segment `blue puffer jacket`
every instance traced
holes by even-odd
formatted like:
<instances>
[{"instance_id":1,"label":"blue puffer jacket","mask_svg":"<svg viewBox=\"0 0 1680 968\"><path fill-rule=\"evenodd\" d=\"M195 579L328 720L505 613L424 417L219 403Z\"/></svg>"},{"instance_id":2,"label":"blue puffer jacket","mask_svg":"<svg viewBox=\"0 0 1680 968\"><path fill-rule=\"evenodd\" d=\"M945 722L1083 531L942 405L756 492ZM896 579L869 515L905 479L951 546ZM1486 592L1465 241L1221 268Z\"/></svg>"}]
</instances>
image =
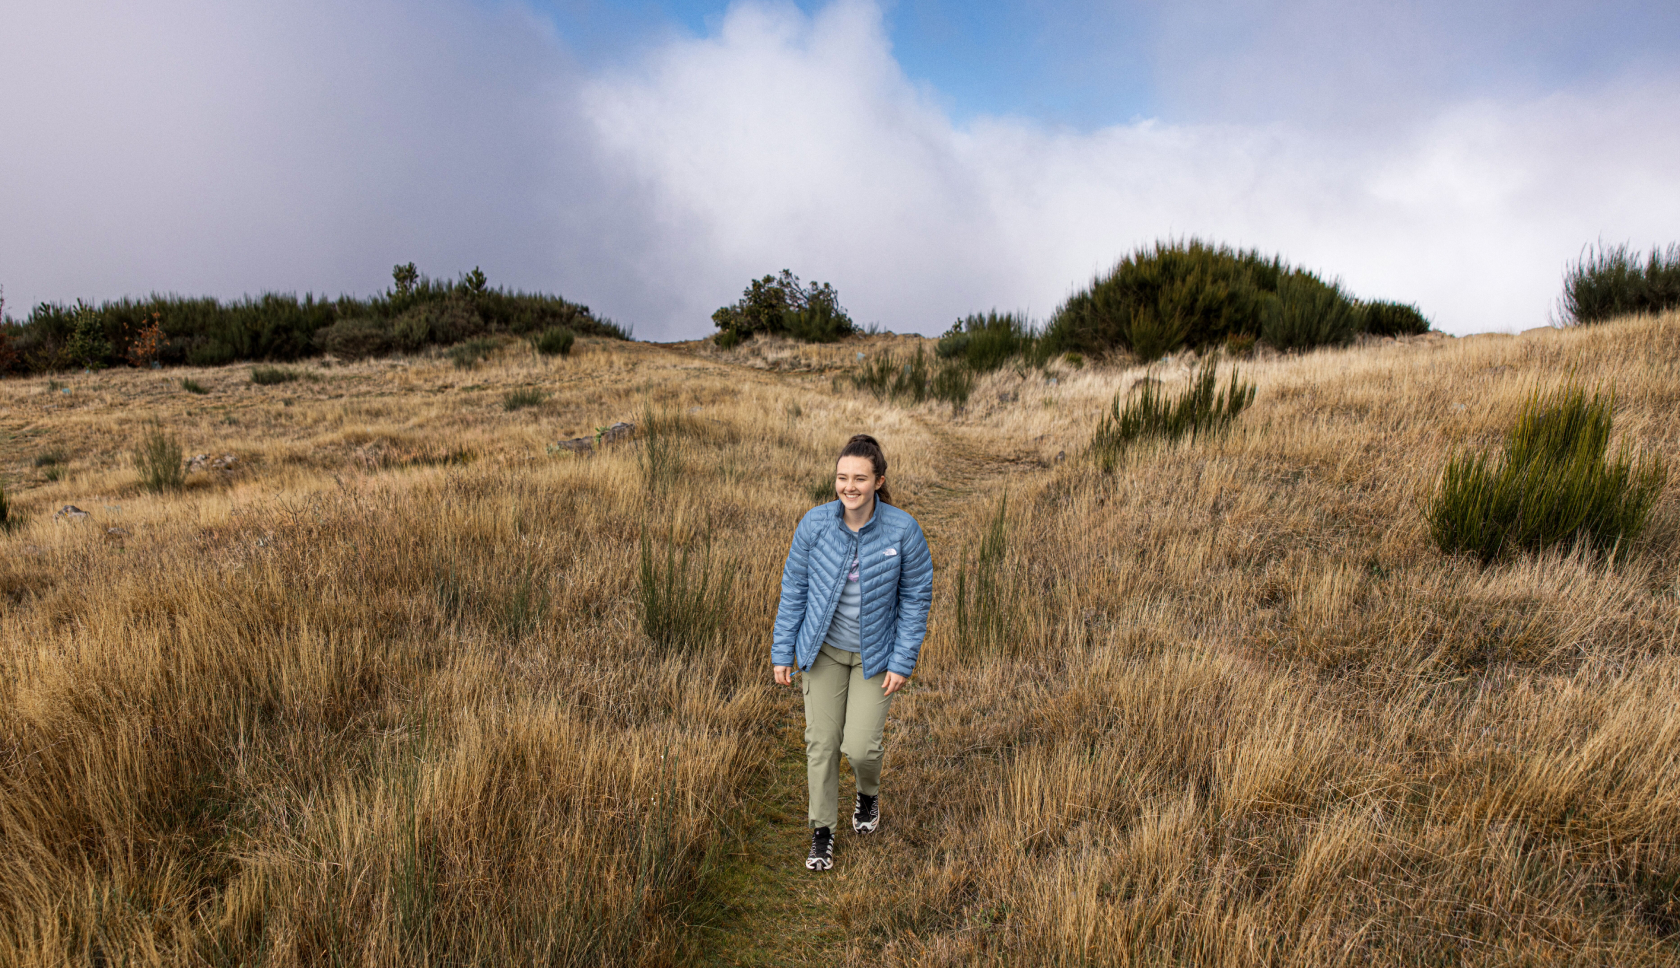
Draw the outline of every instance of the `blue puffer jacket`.
<instances>
[{"instance_id":1,"label":"blue puffer jacket","mask_svg":"<svg viewBox=\"0 0 1680 968\"><path fill-rule=\"evenodd\" d=\"M808 511L796 529L784 568L781 597L772 643L772 664L808 670L814 661L831 624L855 551L859 561L861 652L864 677L871 678L886 669L908 678L913 672L926 631L932 584L932 559L920 527L910 514L877 500L872 520L856 533L845 526L843 505L837 500Z\"/></svg>"}]
</instances>

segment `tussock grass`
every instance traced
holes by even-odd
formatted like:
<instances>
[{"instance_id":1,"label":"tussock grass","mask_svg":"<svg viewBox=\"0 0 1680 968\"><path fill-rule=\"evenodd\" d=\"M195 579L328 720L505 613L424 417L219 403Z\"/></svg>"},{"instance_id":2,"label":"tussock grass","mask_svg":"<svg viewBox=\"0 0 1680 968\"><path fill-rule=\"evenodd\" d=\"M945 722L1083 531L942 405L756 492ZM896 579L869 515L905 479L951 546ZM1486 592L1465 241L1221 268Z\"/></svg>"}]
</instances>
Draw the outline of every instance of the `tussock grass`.
<instances>
[{"instance_id":1,"label":"tussock grass","mask_svg":"<svg viewBox=\"0 0 1680 968\"><path fill-rule=\"evenodd\" d=\"M1103 470L1111 472L1129 447L1143 440L1158 439L1173 443L1187 437L1194 441L1199 437L1223 433L1254 400L1258 388L1241 382L1238 369L1232 369L1227 387L1221 393L1217 387L1216 359L1210 355L1203 360L1187 388L1174 399L1168 399L1152 378L1146 378L1133 396L1126 400L1119 393L1098 425L1090 446L1090 452Z\"/></svg>"},{"instance_id":2,"label":"tussock grass","mask_svg":"<svg viewBox=\"0 0 1680 968\"><path fill-rule=\"evenodd\" d=\"M1596 392L1589 401L1580 387L1567 387L1546 396L1532 395L1507 438L1499 461L1486 453L1455 454L1447 463L1428 512L1434 540L1445 552L1473 554L1485 563L1509 554L1585 542L1596 551L1625 553L1642 532L1667 478L1667 468L1659 458L1636 463L1625 451L1613 460L1608 458L1614 397Z\"/></svg>"},{"instance_id":3,"label":"tussock grass","mask_svg":"<svg viewBox=\"0 0 1680 968\"><path fill-rule=\"evenodd\" d=\"M179 491L184 485L186 473L183 450L178 438L170 433L159 424L153 424L142 437L132 452L132 459L142 490L154 492Z\"/></svg>"},{"instance_id":4,"label":"tussock grass","mask_svg":"<svg viewBox=\"0 0 1680 968\"><path fill-rule=\"evenodd\" d=\"M545 391L535 388L521 388L506 392L502 398L502 405L504 410L510 412L525 408L539 406L549 397Z\"/></svg>"},{"instance_id":5,"label":"tussock grass","mask_svg":"<svg viewBox=\"0 0 1680 968\"><path fill-rule=\"evenodd\" d=\"M189 378L183 378L180 382L182 389L189 393L197 395L207 395L210 391L195 379ZM253 382L257 382L253 376Z\"/></svg>"},{"instance_id":6,"label":"tussock grass","mask_svg":"<svg viewBox=\"0 0 1680 968\"><path fill-rule=\"evenodd\" d=\"M1052 385L1003 369L979 377L968 408L834 390L856 360L854 344L724 350L589 340L533 420L508 421L494 405L504 391L554 377L551 364L528 352L467 373L443 357L335 366L331 385L295 384L292 407L253 392L209 408L147 372L107 371L68 407L37 378L0 382L0 411L29 423L0 437L0 465L20 527L0 537L0 964L677 964L695 960L876 964L1673 965L1680 956L1674 886L1679 875L1680 497L1661 491L1638 549L1608 567L1560 548L1482 564L1437 550L1422 510L1452 453L1499 446L1534 392L1616 383L1616 437L1670 463L1680 452L1680 314L1516 337L1428 338L1244 363L1256 394L1238 433L1132 452L1122 473L1069 459L1140 372L1093 359ZM844 440L861 430L885 442L896 499L925 525L936 565L933 620L922 663L889 719L882 832L843 845L836 878L770 882L734 868L747 845L775 842L774 863L796 866L806 846L802 801L761 803L780 762L799 775L798 692L770 687L767 646L787 540ZM710 521L714 570L736 567L720 635L703 648L661 648L643 628L643 521L658 584L688 546L691 591ZM198 450L239 455L241 471L170 495L136 494L124 454L151 418ZM682 414L680 470L653 494L635 442L556 460L545 447L643 412ZM970 648L955 618L960 587L969 641L979 626L975 558L1001 517L1007 537L989 559L1010 629L998 647ZM18 471L59 441L74 441L77 479L47 483ZM859 337L865 349L913 356L916 340ZM66 502L93 512L81 523L51 517ZM1187 383L1195 372L1164 362L1155 375Z\"/></svg>"},{"instance_id":7,"label":"tussock grass","mask_svg":"<svg viewBox=\"0 0 1680 968\"><path fill-rule=\"evenodd\" d=\"M297 381L302 377L301 372L292 368L273 366L258 366L252 368L250 374L250 382L257 385L277 385Z\"/></svg>"},{"instance_id":8,"label":"tussock grass","mask_svg":"<svg viewBox=\"0 0 1680 968\"><path fill-rule=\"evenodd\" d=\"M735 566L727 562L714 569L711 530L683 544L679 555L675 538L668 533L662 542L666 550L662 564L654 548L655 541L644 524L640 545L640 568L641 618L643 631L662 654L694 652L717 644L725 633L733 610L731 600L735 576Z\"/></svg>"}]
</instances>

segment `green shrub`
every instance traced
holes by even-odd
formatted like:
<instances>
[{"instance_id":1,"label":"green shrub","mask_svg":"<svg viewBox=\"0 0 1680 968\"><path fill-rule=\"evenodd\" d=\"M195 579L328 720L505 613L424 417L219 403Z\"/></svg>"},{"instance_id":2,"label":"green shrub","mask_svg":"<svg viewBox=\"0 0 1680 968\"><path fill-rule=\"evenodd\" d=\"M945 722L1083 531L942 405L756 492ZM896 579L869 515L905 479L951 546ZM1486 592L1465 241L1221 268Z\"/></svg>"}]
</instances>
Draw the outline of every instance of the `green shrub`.
<instances>
[{"instance_id":1,"label":"green shrub","mask_svg":"<svg viewBox=\"0 0 1680 968\"><path fill-rule=\"evenodd\" d=\"M210 391L196 380L189 378L183 378L180 385L187 392L197 395L204 395L209 393Z\"/></svg>"},{"instance_id":2,"label":"green shrub","mask_svg":"<svg viewBox=\"0 0 1680 968\"><path fill-rule=\"evenodd\" d=\"M101 369L107 366L113 352L111 341L106 336L103 315L91 306L77 302L74 327L65 345L64 354L69 363L89 369Z\"/></svg>"},{"instance_id":3,"label":"green shrub","mask_svg":"<svg viewBox=\"0 0 1680 968\"><path fill-rule=\"evenodd\" d=\"M1310 272L1285 265L1280 259L1191 239L1186 242L1160 242L1133 252L1059 307L1042 334L1043 354L1074 351L1095 355L1125 349L1147 362L1183 348L1199 350L1224 343L1232 337L1262 338L1269 316L1275 333L1298 349L1305 338L1319 337L1341 343L1358 334L1362 316L1351 299ZM1308 315L1315 310L1333 314L1327 321Z\"/></svg>"},{"instance_id":4,"label":"green shrub","mask_svg":"<svg viewBox=\"0 0 1680 968\"><path fill-rule=\"evenodd\" d=\"M1021 313L1000 314L994 310L983 315L974 314L956 322L941 338L936 345L936 354L940 359L963 362L975 373L993 372L1010 360L1031 354L1036 346L1036 335L1027 317Z\"/></svg>"},{"instance_id":5,"label":"green shrub","mask_svg":"<svg viewBox=\"0 0 1680 968\"><path fill-rule=\"evenodd\" d=\"M507 392L503 397L502 401L504 410L510 412L529 407L538 406L547 399L547 393L535 388L522 388Z\"/></svg>"},{"instance_id":6,"label":"green shrub","mask_svg":"<svg viewBox=\"0 0 1680 968\"><path fill-rule=\"evenodd\" d=\"M788 336L810 342L832 342L853 334L858 330L838 301L837 293L829 283L813 283L809 286L802 285L798 277L785 269L778 275L770 275L751 281L738 302L714 311L713 320L720 332L713 338L721 345L734 346L743 338L759 333Z\"/></svg>"},{"instance_id":7,"label":"green shrub","mask_svg":"<svg viewBox=\"0 0 1680 968\"><path fill-rule=\"evenodd\" d=\"M879 398L920 403L931 398L949 403L956 409L966 404L973 385L974 376L963 362L947 362L934 371L923 349L919 347L908 361L901 361L889 352L869 359L849 377L854 389L865 390Z\"/></svg>"},{"instance_id":8,"label":"green shrub","mask_svg":"<svg viewBox=\"0 0 1680 968\"><path fill-rule=\"evenodd\" d=\"M561 328L550 328L543 331L533 342L534 347L538 353L546 356L569 355L575 342L575 335L572 331Z\"/></svg>"},{"instance_id":9,"label":"green shrub","mask_svg":"<svg viewBox=\"0 0 1680 968\"><path fill-rule=\"evenodd\" d=\"M1429 332L1431 324L1414 305L1388 301L1375 301L1362 304L1363 332L1376 336L1392 337L1420 335Z\"/></svg>"},{"instance_id":10,"label":"green shrub","mask_svg":"<svg viewBox=\"0 0 1680 968\"><path fill-rule=\"evenodd\" d=\"M20 368L32 372L50 372L73 366L120 363L131 336L153 322L160 322L162 339L155 358L164 365L217 366L240 360L291 361L323 351L327 341L344 344L331 351L365 356L396 349L411 352L425 345L446 345L479 336L507 333L523 336L558 326L580 334L629 339L630 331L560 297L490 288L480 272L470 273L453 283L423 276L410 265L394 267L395 288L370 298L326 298L273 293L231 302L156 294L141 300L120 300L92 306L40 303L21 324L0 324L0 370ZM362 321L337 329L341 322ZM70 347L80 329L80 341Z\"/></svg>"},{"instance_id":11,"label":"green shrub","mask_svg":"<svg viewBox=\"0 0 1680 968\"><path fill-rule=\"evenodd\" d=\"M1304 350L1327 345L1346 345L1359 334L1360 314L1358 305L1346 296L1337 285L1325 283L1310 274L1292 273L1281 279L1276 294L1264 300L1260 337L1268 344L1280 350Z\"/></svg>"},{"instance_id":12,"label":"green shrub","mask_svg":"<svg viewBox=\"0 0 1680 968\"><path fill-rule=\"evenodd\" d=\"M640 590L642 627L658 652L665 653L692 651L722 641L731 609L735 570L732 565L725 565L714 572L711 536L709 531L699 540L702 547L698 562L693 560L693 542L685 543L679 557L672 535L666 534L663 568L653 548L653 542L644 523L640 541Z\"/></svg>"},{"instance_id":13,"label":"green shrub","mask_svg":"<svg viewBox=\"0 0 1680 968\"><path fill-rule=\"evenodd\" d=\"M250 377L250 382L259 385L276 385L295 381L300 378L300 373L295 369L273 366L259 366L251 368Z\"/></svg>"},{"instance_id":14,"label":"green shrub","mask_svg":"<svg viewBox=\"0 0 1680 968\"><path fill-rule=\"evenodd\" d=\"M1607 458L1613 411L1613 396L1595 393L1589 401L1581 388L1568 387L1548 396L1532 395L1505 441L1503 453L1497 459L1486 453L1459 453L1449 458L1427 511L1432 537L1443 552L1471 554L1486 564L1513 553L1584 543L1599 552L1624 553L1642 531L1668 476L1666 466L1657 456L1635 463L1624 449L1613 461Z\"/></svg>"},{"instance_id":15,"label":"green shrub","mask_svg":"<svg viewBox=\"0 0 1680 968\"><path fill-rule=\"evenodd\" d=\"M1200 436L1223 433L1254 400L1256 389L1252 384L1243 384L1236 369L1232 370L1229 384L1223 392L1217 390L1215 361L1211 355L1204 360L1187 388L1177 399L1170 400L1151 382L1144 383L1130 400L1122 404L1121 395L1117 394L1095 433L1090 448L1092 456L1105 471L1112 471L1125 451L1133 444L1146 439L1161 439L1173 443L1187 436L1193 441Z\"/></svg>"},{"instance_id":16,"label":"green shrub","mask_svg":"<svg viewBox=\"0 0 1680 968\"><path fill-rule=\"evenodd\" d=\"M55 450L39 453L35 458L33 463L36 468L44 468L67 463L67 458L63 450Z\"/></svg>"},{"instance_id":17,"label":"green shrub","mask_svg":"<svg viewBox=\"0 0 1680 968\"><path fill-rule=\"evenodd\" d=\"M495 340L484 338L477 338L458 344L450 349L447 354L457 368L470 369L478 362L494 354L500 346Z\"/></svg>"},{"instance_id":18,"label":"green shrub","mask_svg":"<svg viewBox=\"0 0 1680 968\"><path fill-rule=\"evenodd\" d=\"M153 492L178 491L184 486L186 472L183 451L178 439L168 434L160 424L154 423L133 450L133 459L142 489Z\"/></svg>"},{"instance_id":19,"label":"green shrub","mask_svg":"<svg viewBox=\"0 0 1680 968\"><path fill-rule=\"evenodd\" d=\"M316 345L326 352L343 359L354 360L375 356L391 351L396 345L395 338L387 321L369 317L357 317L340 320L318 331L314 337Z\"/></svg>"},{"instance_id":20,"label":"green shrub","mask_svg":"<svg viewBox=\"0 0 1680 968\"><path fill-rule=\"evenodd\" d=\"M1672 244L1665 249L1657 247L1643 260L1625 245L1599 247L1586 251L1565 273L1562 306L1564 321L1571 324L1589 324L1628 314L1660 312L1680 306L1680 245Z\"/></svg>"}]
</instances>

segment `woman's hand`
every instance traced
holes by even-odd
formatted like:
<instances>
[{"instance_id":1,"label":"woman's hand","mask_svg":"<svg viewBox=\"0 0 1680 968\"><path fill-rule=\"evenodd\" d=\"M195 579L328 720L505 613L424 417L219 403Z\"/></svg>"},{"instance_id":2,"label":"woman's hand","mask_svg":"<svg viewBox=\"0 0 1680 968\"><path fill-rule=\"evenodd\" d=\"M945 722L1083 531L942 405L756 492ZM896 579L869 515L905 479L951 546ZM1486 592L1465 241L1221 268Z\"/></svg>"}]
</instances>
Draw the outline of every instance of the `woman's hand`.
<instances>
[{"instance_id":1,"label":"woman's hand","mask_svg":"<svg viewBox=\"0 0 1680 968\"><path fill-rule=\"evenodd\" d=\"M884 683L884 695L889 696L898 690L909 681L908 677L903 676L889 671L886 675Z\"/></svg>"},{"instance_id":2,"label":"woman's hand","mask_svg":"<svg viewBox=\"0 0 1680 968\"><path fill-rule=\"evenodd\" d=\"M792 685L793 681L792 676L795 668L788 666L778 666L773 667L775 682L780 685Z\"/></svg>"}]
</instances>

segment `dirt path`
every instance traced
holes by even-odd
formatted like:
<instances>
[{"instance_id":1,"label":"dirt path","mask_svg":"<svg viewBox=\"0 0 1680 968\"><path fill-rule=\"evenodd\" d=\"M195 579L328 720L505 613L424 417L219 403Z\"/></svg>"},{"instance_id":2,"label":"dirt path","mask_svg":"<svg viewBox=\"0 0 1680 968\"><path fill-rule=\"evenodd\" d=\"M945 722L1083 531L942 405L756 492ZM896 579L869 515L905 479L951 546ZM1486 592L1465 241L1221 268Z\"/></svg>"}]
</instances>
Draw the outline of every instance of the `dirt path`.
<instances>
[{"instance_id":1,"label":"dirt path","mask_svg":"<svg viewBox=\"0 0 1680 968\"><path fill-rule=\"evenodd\" d=\"M803 862L809 847L803 713L797 689L785 692L778 735L779 761L766 786L751 797L748 813L712 882L713 889L697 923L700 944L698 964L722 966L834 966L846 963L852 937L835 916L837 895L862 888L890 890L890 886L859 884L852 879L850 859L887 846L878 838L856 837L849 829L849 807L842 806L842 829L837 833L835 870L818 875L804 870ZM941 442L939 484L921 490L912 509L934 549L936 562L954 558L953 536L959 522L990 511L997 486L1018 467L1001 458L983 453L947 429L930 424L925 428ZM839 791L848 803L854 785L843 757Z\"/></svg>"}]
</instances>

